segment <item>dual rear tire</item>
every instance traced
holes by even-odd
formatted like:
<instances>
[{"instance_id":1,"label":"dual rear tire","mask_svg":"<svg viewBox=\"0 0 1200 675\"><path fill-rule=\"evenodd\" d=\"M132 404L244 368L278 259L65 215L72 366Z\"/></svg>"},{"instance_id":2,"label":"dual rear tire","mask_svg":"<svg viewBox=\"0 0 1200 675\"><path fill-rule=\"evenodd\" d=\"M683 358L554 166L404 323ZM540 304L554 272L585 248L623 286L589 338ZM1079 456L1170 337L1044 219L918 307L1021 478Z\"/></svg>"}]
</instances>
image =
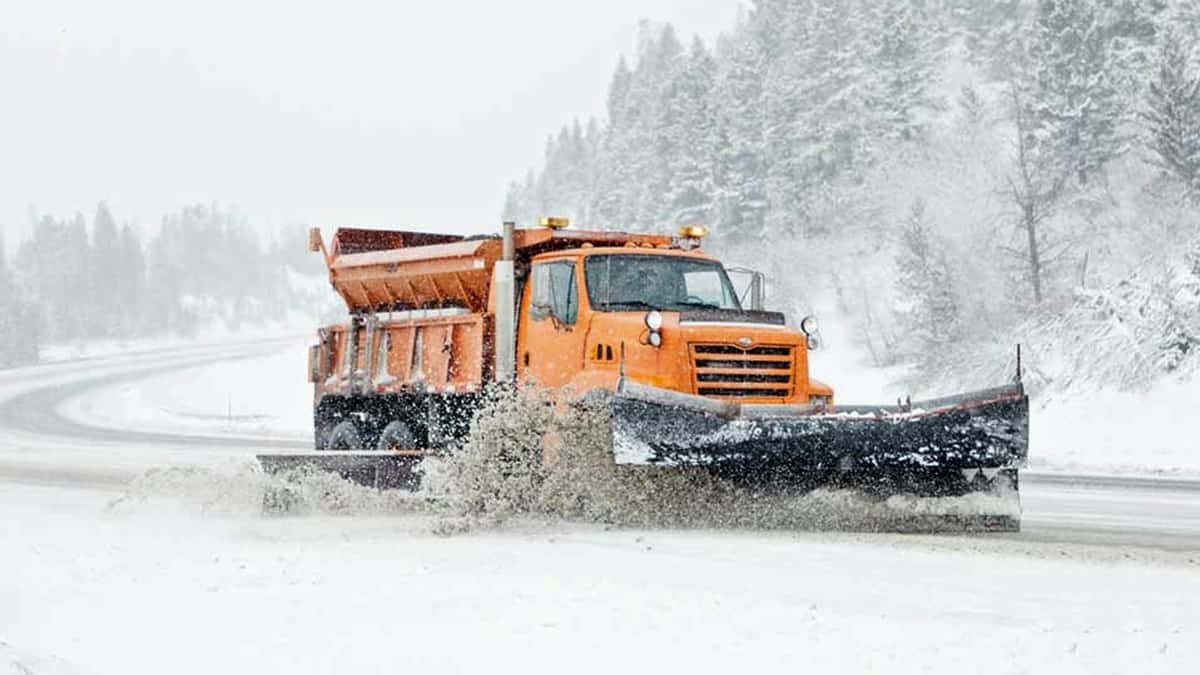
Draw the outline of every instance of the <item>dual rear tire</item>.
<instances>
[{"instance_id":1,"label":"dual rear tire","mask_svg":"<svg viewBox=\"0 0 1200 675\"><path fill-rule=\"evenodd\" d=\"M318 449L339 451L368 449L367 445L357 423L352 420L342 420L330 428L318 431ZM418 449L417 437L404 422L393 420L383 428L374 444L374 450L395 450Z\"/></svg>"}]
</instances>

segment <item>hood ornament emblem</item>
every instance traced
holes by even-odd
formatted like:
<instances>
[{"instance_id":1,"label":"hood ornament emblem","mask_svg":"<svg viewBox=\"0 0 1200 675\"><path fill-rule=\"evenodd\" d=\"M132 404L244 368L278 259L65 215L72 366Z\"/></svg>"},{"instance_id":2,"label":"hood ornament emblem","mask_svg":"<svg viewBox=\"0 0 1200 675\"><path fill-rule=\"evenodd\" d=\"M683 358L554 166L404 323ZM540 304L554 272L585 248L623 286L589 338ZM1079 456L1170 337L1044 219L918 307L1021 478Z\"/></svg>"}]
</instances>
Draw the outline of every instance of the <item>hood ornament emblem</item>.
<instances>
[{"instance_id":1,"label":"hood ornament emblem","mask_svg":"<svg viewBox=\"0 0 1200 675\"><path fill-rule=\"evenodd\" d=\"M748 348L752 346L753 342L752 338L748 337L741 337L736 340L737 345L743 348Z\"/></svg>"}]
</instances>

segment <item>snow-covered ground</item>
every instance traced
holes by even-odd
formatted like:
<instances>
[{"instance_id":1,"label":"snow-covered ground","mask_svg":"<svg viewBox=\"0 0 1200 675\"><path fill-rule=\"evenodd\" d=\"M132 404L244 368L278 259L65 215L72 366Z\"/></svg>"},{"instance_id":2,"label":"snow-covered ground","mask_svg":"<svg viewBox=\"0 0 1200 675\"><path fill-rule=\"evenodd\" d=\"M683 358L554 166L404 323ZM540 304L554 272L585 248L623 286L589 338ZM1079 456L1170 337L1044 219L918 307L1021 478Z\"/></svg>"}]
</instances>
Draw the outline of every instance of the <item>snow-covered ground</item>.
<instances>
[{"instance_id":1,"label":"snow-covered ground","mask_svg":"<svg viewBox=\"0 0 1200 675\"><path fill-rule=\"evenodd\" d=\"M521 670L532 672L680 671L693 673L743 671L935 672L1191 673L1200 657L1200 560L1193 549L1120 544L1095 533L1095 543L1064 543L1042 525L1031 537L915 536L823 532L611 529L587 523L523 519L443 537L445 516L379 498L342 515L262 516L262 482L243 444L128 443L119 436L54 434L43 425L22 426L8 416L0 456L10 466L0 479L0 673L395 672L411 668L430 673ZM60 403L67 420L105 427L193 435L302 438L308 433L309 391L304 381L304 338L284 342L155 351L12 371L0 379L0 405L50 389L52 400L90 376L108 380ZM180 467L151 473L128 488L86 489L73 484L64 469L132 475L154 466ZM845 379L865 392L876 386L867 372Z\"/></svg>"},{"instance_id":2,"label":"snow-covered ground","mask_svg":"<svg viewBox=\"0 0 1200 675\"><path fill-rule=\"evenodd\" d=\"M169 371L88 391L64 403L59 412L66 418L95 426L171 433L252 435L277 438L293 438L299 441L312 440L312 390L306 379L306 342L298 338L271 356L223 362L175 371Z\"/></svg>"},{"instance_id":3,"label":"snow-covered ground","mask_svg":"<svg viewBox=\"0 0 1200 675\"><path fill-rule=\"evenodd\" d=\"M155 498L115 501L112 493L5 484L0 499L0 673L448 672L776 672L1113 673L1186 673L1200 660L1200 574L1181 560L1096 561L1077 551L1011 552L995 540L950 538L929 549L913 538L823 534L699 531L608 531L592 526L532 522L448 537L432 535L428 517L401 514L348 517L263 518L247 495L227 494L202 512L195 501Z\"/></svg>"}]
</instances>

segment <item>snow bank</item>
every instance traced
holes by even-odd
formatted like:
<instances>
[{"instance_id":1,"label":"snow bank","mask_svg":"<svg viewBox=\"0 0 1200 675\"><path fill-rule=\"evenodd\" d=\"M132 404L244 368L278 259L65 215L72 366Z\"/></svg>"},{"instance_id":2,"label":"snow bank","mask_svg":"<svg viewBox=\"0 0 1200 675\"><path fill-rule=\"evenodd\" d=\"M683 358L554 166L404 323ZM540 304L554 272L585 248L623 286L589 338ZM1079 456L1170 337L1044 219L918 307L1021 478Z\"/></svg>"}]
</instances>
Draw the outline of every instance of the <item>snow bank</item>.
<instances>
[{"instance_id":1,"label":"snow bank","mask_svg":"<svg viewBox=\"0 0 1200 675\"><path fill-rule=\"evenodd\" d=\"M1200 443L1195 426L1200 405L1200 379L1184 380L1161 380L1147 392L1124 392L1107 389L1067 397L1061 396L1035 401L1031 413L1031 464L1036 468L1097 471L1118 473L1200 475Z\"/></svg>"}]
</instances>

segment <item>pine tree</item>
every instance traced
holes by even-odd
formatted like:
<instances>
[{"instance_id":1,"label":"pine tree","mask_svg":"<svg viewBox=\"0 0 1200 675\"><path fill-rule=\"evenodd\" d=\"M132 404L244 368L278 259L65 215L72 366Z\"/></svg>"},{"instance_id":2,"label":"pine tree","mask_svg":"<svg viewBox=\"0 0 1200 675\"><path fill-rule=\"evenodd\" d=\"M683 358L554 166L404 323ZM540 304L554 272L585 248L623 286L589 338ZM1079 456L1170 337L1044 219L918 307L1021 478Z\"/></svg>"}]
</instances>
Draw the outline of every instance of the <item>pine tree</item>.
<instances>
[{"instance_id":1,"label":"pine tree","mask_svg":"<svg viewBox=\"0 0 1200 675\"><path fill-rule=\"evenodd\" d=\"M136 333L142 325L142 314L145 304L146 264L141 242L132 227L127 224L121 229L119 240L119 250L118 259L120 263L114 286L116 295L120 300L116 328L118 334L129 336Z\"/></svg>"},{"instance_id":2,"label":"pine tree","mask_svg":"<svg viewBox=\"0 0 1200 675\"><path fill-rule=\"evenodd\" d=\"M667 94L668 123L664 131L671 136L670 145L676 149L669 166L669 183L665 197L671 224L709 223L713 212L715 133L712 124L711 102L715 65L712 57L704 43L697 37L693 42L687 59Z\"/></svg>"},{"instance_id":3,"label":"pine tree","mask_svg":"<svg viewBox=\"0 0 1200 675\"><path fill-rule=\"evenodd\" d=\"M945 6L956 32L962 36L971 63L981 68L987 81L1004 82L1011 81L1015 73L1013 69L1019 53L1019 37L1024 26L1023 15L1024 0L949 0Z\"/></svg>"},{"instance_id":4,"label":"pine tree","mask_svg":"<svg viewBox=\"0 0 1200 675\"><path fill-rule=\"evenodd\" d=\"M98 205L93 221L89 276L90 280L88 297L86 305L90 322L89 331L100 336L111 337L117 332L120 321L119 316L124 299L119 296L117 279L121 274L121 245L116 223L106 204L102 202Z\"/></svg>"},{"instance_id":5,"label":"pine tree","mask_svg":"<svg viewBox=\"0 0 1200 675\"><path fill-rule=\"evenodd\" d=\"M1100 172L1108 162L1125 151L1127 143L1120 130L1123 113L1117 82L1119 75L1110 52L1109 36L1093 0L1040 0L1028 59L1029 70L1025 75L1024 100L1038 145L1046 148L1058 162L1063 172L1073 176L1083 185Z\"/></svg>"},{"instance_id":6,"label":"pine tree","mask_svg":"<svg viewBox=\"0 0 1200 675\"><path fill-rule=\"evenodd\" d=\"M744 27L726 39L714 86L716 149L716 211L714 239L720 241L730 236L757 236L761 234L768 205L766 179L766 148L764 134L765 119L762 101L762 56L757 44Z\"/></svg>"},{"instance_id":7,"label":"pine tree","mask_svg":"<svg viewBox=\"0 0 1200 675\"><path fill-rule=\"evenodd\" d=\"M1158 59L1157 70L1149 86L1145 111L1142 116L1147 130L1147 144L1153 155L1152 162L1180 180L1191 191L1200 198L1200 75L1193 74L1181 39L1175 32L1165 36Z\"/></svg>"},{"instance_id":8,"label":"pine tree","mask_svg":"<svg viewBox=\"0 0 1200 675\"><path fill-rule=\"evenodd\" d=\"M631 106L636 112L631 159L635 189L633 201L626 212L625 220L641 228L655 228L670 215L670 206L663 200L669 189L671 163L679 151L669 130L672 126L671 111L667 104L667 93L680 68L683 50L671 25L667 24L655 38L646 37L629 93Z\"/></svg>"},{"instance_id":9,"label":"pine tree","mask_svg":"<svg viewBox=\"0 0 1200 675\"><path fill-rule=\"evenodd\" d=\"M917 200L913 204L907 217L900 228L900 246L896 261L897 273L897 290L903 306L899 314L909 334L915 338L913 346L919 355L935 355L962 337L963 330L958 303L944 248L938 241L927 219L923 201Z\"/></svg>"},{"instance_id":10,"label":"pine tree","mask_svg":"<svg viewBox=\"0 0 1200 675\"><path fill-rule=\"evenodd\" d=\"M922 135L925 120L945 105L937 100L933 91L944 56L942 51L946 41L944 29L923 4L909 0L887 0L880 5L877 28L872 29L874 48L868 72L873 74L873 109L880 125L879 136L910 142Z\"/></svg>"},{"instance_id":11,"label":"pine tree","mask_svg":"<svg viewBox=\"0 0 1200 675\"><path fill-rule=\"evenodd\" d=\"M598 179L589 209L594 226L603 229L617 229L621 228L624 205L632 198L630 156L632 125L629 114L629 93L633 74L623 56L619 59L609 86L607 101L608 120L605 134L597 159Z\"/></svg>"},{"instance_id":12,"label":"pine tree","mask_svg":"<svg viewBox=\"0 0 1200 675\"><path fill-rule=\"evenodd\" d=\"M1167 13L1167 0L1097 0L1098 13L1107 43L1114 72L1114 81L1125 97L1140 98L1145 88L1146 73L1152 69L1160 28Z\"/></svg>"},{"instance_id":13,"label":"pine tree","mask_svg":"<svg viewBox=\"0 0 1200 675\"><path fill-rule=\"evenodd\" d=\"M32 306L23 300L8 263L6 251L2 235L0 235L0 368L5 368L36 363L38 354L36 315Z\"/></svg>"}]
</instances>

